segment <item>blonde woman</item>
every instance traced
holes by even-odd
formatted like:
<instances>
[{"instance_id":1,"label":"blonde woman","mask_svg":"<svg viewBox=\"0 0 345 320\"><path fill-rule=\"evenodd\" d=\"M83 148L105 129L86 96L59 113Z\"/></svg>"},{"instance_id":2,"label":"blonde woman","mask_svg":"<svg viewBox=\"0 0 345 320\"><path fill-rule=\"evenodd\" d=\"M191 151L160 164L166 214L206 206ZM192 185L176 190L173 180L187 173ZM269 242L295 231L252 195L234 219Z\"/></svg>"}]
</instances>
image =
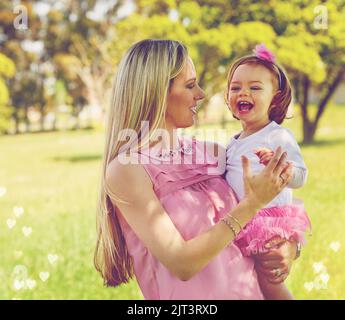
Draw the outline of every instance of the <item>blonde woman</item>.
<instances>
[{"instance_id":1,"label":"blonde woman","mask_svg":"<svg viewBox=\"0 0 345 320\"><path fill-rule=\"evenodd\" d=\"M244 226L289 183L292 176L291 166L286 164L286 155L280 147L264 170L258 175L251 175L248 158L243 158L243 177L246 193L243 199L237 204L235 195L222 176L223 172L220 162L225 162L225 151L216 144L205 144L200 141L179 138L175 129L193 126L197 103L204 98L204 93L198 84L193 62L188 55L187 50L180 42L168 40L143 40L130 48L120 62L114 82L113 94L106 137L102 181L97 218L98 237L95 255L95 265L107 286L117 286L135 276L145 299L264 299L254 266L255 260L269 281L277 283L284 281L296 255L296 243L285 241L268 253L255 257L244 257L233 241ZM274 271L278 268L284 271L284 277L276 277Z\"/></svg>"}]
</instances>

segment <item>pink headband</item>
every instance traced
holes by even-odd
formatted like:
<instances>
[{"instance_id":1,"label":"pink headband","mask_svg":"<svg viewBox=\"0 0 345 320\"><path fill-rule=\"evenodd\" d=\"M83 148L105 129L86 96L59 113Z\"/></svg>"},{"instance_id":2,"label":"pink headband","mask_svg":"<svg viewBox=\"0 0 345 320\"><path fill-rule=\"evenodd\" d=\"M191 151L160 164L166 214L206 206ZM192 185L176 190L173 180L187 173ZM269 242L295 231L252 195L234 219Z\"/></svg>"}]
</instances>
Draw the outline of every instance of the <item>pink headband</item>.
<instances>
[{"instance_id":1,"label":"pink headband","mask_svg":"<svg viewBox=\"0 0 345 320\"><path fill-rule=\"evenodd\" d=\"M266 61L273 63L275 63L275 57L273 53L267 49L267 48L263 42L262 44L258 45L257 44L255 48L253 51L255 56L260 59Z\"/></svg>"},{"instance_id":2,"label":"pink headband","mask_svg":"<svg viewBox=\"0 0 345 320\"><path fill-rule=\"evenodd\" d=\"M277 68L279 72L279 88L281 88L282 84L282 77L280 68L276 65L275 56L265 45L263 42L262 44L258 45L257 44L254 50L253 49L254 54L258 59L269 62L275 65Z\"/></svg>"}]
</instances>

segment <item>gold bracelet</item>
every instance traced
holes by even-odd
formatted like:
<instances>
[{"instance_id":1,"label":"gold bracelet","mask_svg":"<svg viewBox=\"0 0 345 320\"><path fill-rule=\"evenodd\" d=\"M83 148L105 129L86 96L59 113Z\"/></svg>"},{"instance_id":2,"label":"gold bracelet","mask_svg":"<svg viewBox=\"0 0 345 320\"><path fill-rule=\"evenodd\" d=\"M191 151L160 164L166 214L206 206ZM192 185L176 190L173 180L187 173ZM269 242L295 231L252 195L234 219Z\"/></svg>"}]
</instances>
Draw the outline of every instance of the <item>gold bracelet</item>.
<instances>
[{"instance_id":1,"label":"gold bracelet","mask_svg":"<svg viewBox=\"0 0 345 320\"><path fill-rule=\"evenodd\" d=\"M230 214L226 215L228 216L235 221L238 226L239 226L240 229L240 233L243 229L239 221L234 217Z\"/></svg>"},{"instance_id":2,"label":"gold bracelet","mask_svg":"<svg viewBox=\"0 0 345 320\"><path fill-rule=\"evenodd\" d=\"M231 222L226 219L226 217L225 217L220 220L223 222L230 228L234 235L234 239L235 237L236 239L237 235L236 231L234 227L231 223Z\"/></svg>"}]
</instances>

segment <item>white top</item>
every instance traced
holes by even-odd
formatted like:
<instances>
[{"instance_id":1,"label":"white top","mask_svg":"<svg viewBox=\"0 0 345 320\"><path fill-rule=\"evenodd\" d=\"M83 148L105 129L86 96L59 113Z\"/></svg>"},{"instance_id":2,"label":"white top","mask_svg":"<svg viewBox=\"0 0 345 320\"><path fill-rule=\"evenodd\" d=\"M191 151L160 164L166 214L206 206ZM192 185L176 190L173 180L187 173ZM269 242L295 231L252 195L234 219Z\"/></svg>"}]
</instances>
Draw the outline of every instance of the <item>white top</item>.
<instances>
[{"instance_id":1,"label":"white top","mask_svg":"<svg viewBox=\"0 0 345 320\"><path fill-rule=\"evenodd\" d=\"M242 167L241 156L244 155L250 160L251 170L253 174L261 172L265 166L259 163L259 158L254 153L254 149L264 147L275 151L278 146L281 146L283 150L287 152L287 161L292 162L294 166L293 172L294 174L293 178L287 187L283 189L281 193L272 200L266 207L280 206L292 203L292 192L291 188L298 188L303 186L307 178L307 169L303 160L300 149L292 133L289 129L282 127L273 121L257 132L249 136L242 139L237 139L238 135L234 136L227 147L226 180L235 192L240 200L244 197L243 170Z\"/></svg>"}]
</instances>

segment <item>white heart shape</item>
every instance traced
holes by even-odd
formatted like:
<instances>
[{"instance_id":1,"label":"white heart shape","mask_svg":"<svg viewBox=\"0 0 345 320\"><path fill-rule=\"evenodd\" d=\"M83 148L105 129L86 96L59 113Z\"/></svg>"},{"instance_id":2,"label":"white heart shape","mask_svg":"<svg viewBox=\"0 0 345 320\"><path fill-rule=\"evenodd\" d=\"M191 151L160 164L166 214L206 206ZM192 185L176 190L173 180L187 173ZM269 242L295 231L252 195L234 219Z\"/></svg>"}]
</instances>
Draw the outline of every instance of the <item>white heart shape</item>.
<instances>
[{"instance_id":1,"label":"white heart shape","mask_svg":"<svg viewBox=\"0 0 345 320\"><path fill-rule=\"evenodd\" d=\"M25 281L21 280L15 279L13 283L13 286L14 290L18 291L19 290L23 289L25 285Z\"/></svg>"},{"instance_id":2,"label":"white heart shape","mask_svg":"<svg viewBox=\"0 0 345 320\"><path fill-rule=\"evenodd\" d=\"M336 242L332 242L330 245L330 248L335 252L339 251L340 247L341 246L339 241L334 241Z\"/></svg>"},{"instance_id":3,"label":"white heart shape","mask_svg":"<svg viewBox=\"0 0 345 320\"><path fill-rule=\"evenodd\" d=\"M322 280L323 279L328 281L327 277L328 278L329 278L328 274L324 273L322 277L322 274L321 274L315 278L313 282L314 286L314 289L318 290L323 289L327 289L327 283Z\"/></svg>"},{"instance_id":4,"label":"white heart shape","mask_svg":"<svg viewBox=\"0 0 345 320\"><path fill-rule=\"evenodd\" d=\"M32 233L32 229L33 228L24 226L22 229L23 234L27 237Z\"/></svg>"},{"instance_id":5,"label":"white heart shape","mask_svg":"<svg viewBox=\"0 0 345 320\"><path fill-rule=\"evenodd\" d=\"M313 263L313 265L314 273L318 273L322 271L324 268L323 262L317 262Z\"/></svg>"},{"instance_id":6,"label":"white heart shape","mask_svg":"<svg viewBox=\"0 0 345 320\"><path fill-rule=\"evenodd\" d=\"M14 207L13 210L14 215L19 218L21 216L24 214L24 209L21 207Z\"/></svg>"},{"instance_id":7,"label":"white heart shape","mask_svg":"<svg viewBox=\"0 0 345 320\"><path fill-rule=\"evenodd\" d=\"M307 291L311 291L314 287L314 286L313 282L306 282L305 284L304 282L304 287Z\"/></svg>"},{"instance_id":8,"label":"white heart shape","mask_svg":"<svg viewBox=\"0 0 345 320\"><path fill-rule=\"evenodd\" d=\"M26 282L27 287L31 290L36 286L36 281L32 279L27 279Z\"/></svg>"},{"instance_id":9,"label":"white heart shape","mask_svg":"<svg viewBox=\"0 0 345 320\"><path fill-rule=\"evenodd\" d=\"M16 220L14 219L7 219L7 225L9 229L12 229L16 224Z\"/></svg>"},{"instance_id":10,"label":"white heart shape","mask_svg":"<svg viewBox=\"0 0 345 320\"><path fill-rule=\"evenodd\" d=\"M330 274L324 273L320 275L320 280L325 284L327 284L329 280L330 276L328 275Z\"/></svg>"},{"instance_id":11,"label":"white heart shape","mask_svg":"<svg viewBox=\"0 0 345 320\"><path fill-rule=\"evenodd\" d=\"M0 189L0 197L4 196L5 195L7 191L6 188L1 186Z\"/></svg>"},{"instance_id":12,"label":"white heart shape","mask_svg":"<svg viewBox=\"0 0 345 320\"><path fill-rule=\"evenodd\" d=\"M26 266L24 265L16 265L13 270L12 275L14 278L19 279L26 279L28 274L28 271Z\"/></svg>"},{"instance_id":13,"label":"white heart shape","mask_svg":"<svg viewBox=\"0 0 345 320\"><path fill-rule=\"evenodd\" d=\"M58 256L55 254L48 254L48 259L51 264L53 264L58 260Z\"/></svg>"},{"instance_id":14,"label":"white heart shape","mask_svg":"<svg viewBox=\"0 0 345 320\"><path fill-rule=\"evenodd\" d=\"M49 272L40 272L39 275L40 279L44 282L48 279L50 275Z\"/></svg>"}]
</instances>

